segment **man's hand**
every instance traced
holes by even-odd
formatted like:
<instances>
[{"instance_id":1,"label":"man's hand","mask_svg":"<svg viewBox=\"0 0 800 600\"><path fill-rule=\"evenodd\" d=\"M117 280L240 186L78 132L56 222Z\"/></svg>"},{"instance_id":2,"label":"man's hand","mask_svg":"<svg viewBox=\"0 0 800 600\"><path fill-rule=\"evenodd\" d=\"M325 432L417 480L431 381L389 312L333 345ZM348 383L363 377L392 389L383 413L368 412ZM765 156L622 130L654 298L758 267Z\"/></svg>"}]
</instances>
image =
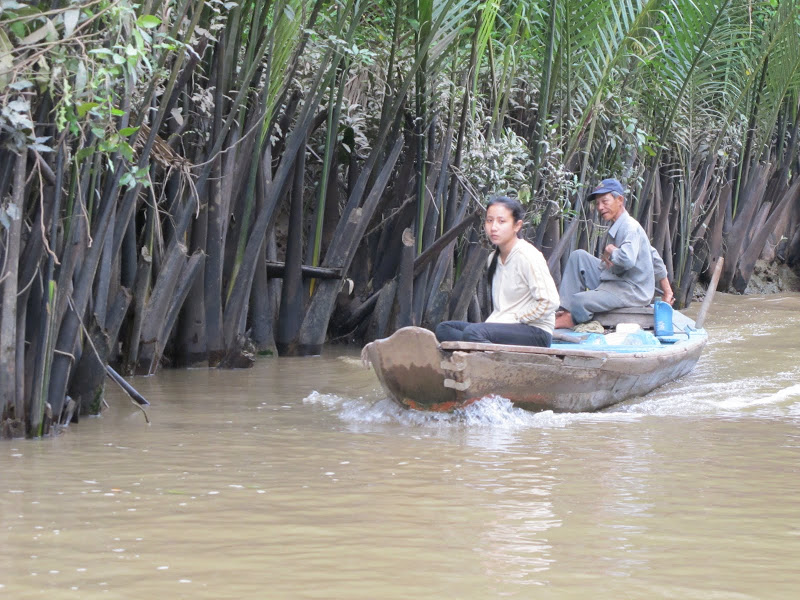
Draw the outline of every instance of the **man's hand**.
<instances>
[{"instance_id":1,"label":"man's hand","mask_svg":"<svg viewBox=\"0 0 800 600\"><path fill-rule=\"evenodd\" d=\"M669 282L668 278L664 277L659 283L662 291L662 300L670 305L674 302L674 298L673 291Z\"/></svg>"},{"instance_id":2,"label":"man's hand","mask_svg":"<svg viewBox=\"0 0 800 600\"><path fill-rule=\"evenodd\" d=\"M613 266L611 259L612 253L618 248L612 244L608 244L605 248L603 253L601 259L606 266L609 267Z\"/></svg>"}]
</instances>

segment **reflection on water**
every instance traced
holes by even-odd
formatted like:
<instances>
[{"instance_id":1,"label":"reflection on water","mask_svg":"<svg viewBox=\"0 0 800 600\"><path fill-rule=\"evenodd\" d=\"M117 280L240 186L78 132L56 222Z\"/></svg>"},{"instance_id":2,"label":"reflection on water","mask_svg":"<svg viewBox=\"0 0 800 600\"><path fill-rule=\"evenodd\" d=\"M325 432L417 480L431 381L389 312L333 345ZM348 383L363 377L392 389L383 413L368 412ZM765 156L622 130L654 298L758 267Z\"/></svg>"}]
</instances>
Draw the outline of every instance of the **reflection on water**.
<instances>
[{"instance_id":1,"label":"reflection on water","mask_svg":"<svg viewBox=\"0 0 800 600\"><path fill-rule=\"evenodd\" d=\"M405 412L383 397L373 373L360 368L356 349L332 348L321 358L264 360L248 371L168 371L133 382L150 401L151 426L117 390L109 389L109 409L101 418L85 420L60 438L0 444L0 598L137 598L150 594L170 598L246 599L277 598L654 598L791 598L800 585L796 561L800 553L800 427L800 367L797 362L800 296L742 297L718 295L707 324L712 338L694 373L644 397L594 414L527 413L493 397L448 416Z\"/></svg>"}]
</instances>

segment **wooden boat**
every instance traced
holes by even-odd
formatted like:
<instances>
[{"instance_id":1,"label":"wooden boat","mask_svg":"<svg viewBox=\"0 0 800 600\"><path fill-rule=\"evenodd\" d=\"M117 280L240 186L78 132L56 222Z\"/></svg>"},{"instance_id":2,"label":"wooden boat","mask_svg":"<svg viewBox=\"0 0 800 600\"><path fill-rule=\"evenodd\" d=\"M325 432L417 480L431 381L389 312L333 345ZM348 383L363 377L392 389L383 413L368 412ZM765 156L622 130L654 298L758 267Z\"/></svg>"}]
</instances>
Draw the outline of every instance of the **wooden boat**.
<instances>
[{"instance_id":1,"label":"wooden boat","mask_svg":"<svg viewBox=\"0 0 800 600\"><path fill-rule=\"evenodd\" d=\"M526 409L565 412L595 411L633 397L643 395L690 372L697 362L707 341L707 331L676 310L673 314L673 335L656 337L649 333L607 343L601 334L583 335L558 329L551 348L458 342L438 342L431 331L417 327L402 328L389 337L367 344L362 351L362 360L373 367L385 392L400 405L412 409L436 411L451 411L492 395L501 396ZM604 326L613 327L620 323L638 323L644 331L652 329L653 308L625 309L595 316Z\"/></svg>"},{"instance_id":2,"label":"wooden boat","mask_svg":"<svg viewBox=\"0 0 800 600\"><path fill-rule=\"evenodd\" d=\"M696 321L677 311L671 314L671 324L665 327L659 316L657 328L653 307L622 309L594 316L606 328L619 327L621 323L637 325L643 332L654 328L660 336L642 335L634 338L575 334L570 331L556 330L551 348L458 342L438 342L432 332L418 327L402 328L389 337L369 343L363 348L361 357L365 365L372 365L385 392L403 407L420 410L451 411L492 395L503 396L524 409L566 412L584 412L598 410L630 398L643 395L690 372L697 362L708 338L703 325L713 299L723 266L723 258L712 259L716 264Z\"/></svg>"}]
</instances>

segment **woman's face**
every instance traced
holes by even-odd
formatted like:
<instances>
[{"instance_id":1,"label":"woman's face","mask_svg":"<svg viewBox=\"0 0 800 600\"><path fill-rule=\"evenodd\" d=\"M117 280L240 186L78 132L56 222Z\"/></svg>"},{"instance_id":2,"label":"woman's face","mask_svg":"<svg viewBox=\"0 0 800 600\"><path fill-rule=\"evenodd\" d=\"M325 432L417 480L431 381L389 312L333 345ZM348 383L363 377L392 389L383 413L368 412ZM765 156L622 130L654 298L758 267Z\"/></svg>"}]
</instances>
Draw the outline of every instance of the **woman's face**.
<instances>
[{"instance_id":1,"label":"woman's face","mask_svg":"<svg viewBox=\"0 0 800 600\"><path fill-rule=\"evenodd\" d=\"M497 203L490 206L487 211L485 223L485 231L487 236L491 241L495 245L502 249L509 245L512 242L516 240L517 234L523 225L521 220L515 222L512 211L507 207L501 203Z\"/></svg>"}]
</instances>

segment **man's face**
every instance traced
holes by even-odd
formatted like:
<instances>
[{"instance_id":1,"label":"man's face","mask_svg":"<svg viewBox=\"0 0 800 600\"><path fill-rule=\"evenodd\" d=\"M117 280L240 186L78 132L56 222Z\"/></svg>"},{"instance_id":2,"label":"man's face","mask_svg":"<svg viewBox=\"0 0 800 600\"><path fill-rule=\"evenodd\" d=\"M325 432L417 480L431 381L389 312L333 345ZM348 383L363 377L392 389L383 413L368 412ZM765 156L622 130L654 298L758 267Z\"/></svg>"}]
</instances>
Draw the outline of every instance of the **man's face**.
<instances>
[{"instance_id":1,"label":"man's face","mask_svg":"<svg viewBox=\"0 0 800 600\"><path fill-rule=\"evenodd\" d=\"M616 221L619 216L624 212L624 196L616 196L611 193L606 193L595 198L598 211L602 219L608 221Z\"/></svg>"}]
</instances>

